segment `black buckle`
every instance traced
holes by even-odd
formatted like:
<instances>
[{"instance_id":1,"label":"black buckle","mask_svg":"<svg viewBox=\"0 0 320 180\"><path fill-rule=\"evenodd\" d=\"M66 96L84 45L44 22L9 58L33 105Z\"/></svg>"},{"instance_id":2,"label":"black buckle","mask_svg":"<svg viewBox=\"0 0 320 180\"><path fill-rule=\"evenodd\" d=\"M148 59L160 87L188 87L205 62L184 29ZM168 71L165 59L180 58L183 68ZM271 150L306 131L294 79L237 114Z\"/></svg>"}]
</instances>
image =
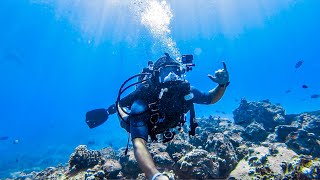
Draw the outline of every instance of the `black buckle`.
<instances>
[{"instance_id":1,"label":"black buckle","mask_svg":"<svg viewBox=\"0 0 320 180\"><path fill-rule=\"evenodd\" d=\"M159 113L154 113L156 114L152 114L150 117L150 120L151 124L156 124L158 122L159 118Z\"/></svg>"},{"instance_id":2,"label":"black buckle","mask_svg":"<svg viewBox=\"0 0 320 180\"><path fill-rule=\"evenodd\" d=\"M148 103L149 108L151 111L152 112L158 112L159 110L158 106L158 102L154 102L149 104Z\"/></svg>"},{"instance_id":3,"label":"black buckle","mask_svg":"<svg viewBox=\"0 0 320 180\"><path fill-rule=\"evenodd\" d=\"M171 141L174 137L176 133L171 131L165 131L163 134L163 143L165 143Z\"/></svg>"}]
</instances>

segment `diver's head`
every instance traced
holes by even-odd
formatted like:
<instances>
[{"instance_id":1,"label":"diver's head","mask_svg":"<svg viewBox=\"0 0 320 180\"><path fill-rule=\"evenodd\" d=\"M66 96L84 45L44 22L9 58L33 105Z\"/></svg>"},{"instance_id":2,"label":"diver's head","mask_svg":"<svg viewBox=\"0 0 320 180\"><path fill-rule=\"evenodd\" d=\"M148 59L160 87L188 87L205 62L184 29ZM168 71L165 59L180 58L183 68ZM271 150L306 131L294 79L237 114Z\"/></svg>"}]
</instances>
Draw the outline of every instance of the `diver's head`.
<instances>
[{"instance_id":1,"label":"diver's head","mask_svg":"<svg viewBox=\"0 0 320 180\"><path fill-rule=\"evenodd\" d=\"M171 58L168 53L165 53L166 56L160 58L155 62L154 66L154 70L158 71L159 73L159 82L162 83L170 81L174 81L183 80L183 77L184 71L182 67L181 63Z\"/></svg>"}]
</instances>

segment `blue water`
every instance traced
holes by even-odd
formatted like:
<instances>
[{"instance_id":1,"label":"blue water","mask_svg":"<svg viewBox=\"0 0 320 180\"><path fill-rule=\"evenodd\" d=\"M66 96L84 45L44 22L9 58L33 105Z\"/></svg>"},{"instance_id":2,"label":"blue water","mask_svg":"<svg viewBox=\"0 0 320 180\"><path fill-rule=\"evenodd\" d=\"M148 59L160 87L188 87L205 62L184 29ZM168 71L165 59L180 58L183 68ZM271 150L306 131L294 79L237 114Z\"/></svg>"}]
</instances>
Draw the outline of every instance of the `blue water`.
<instances>
[{"instance_id":1,"label":"blue water","mask_svg":"<svg viewBox=\"0 0 320 180\"><path fill-rule=\"evenodd\" d=\"M250 101L269 99L274 103L280 103L286 110L288 114L320 109L320 99L310 99L311 94L320 94L320 54L320 20L320 0L286 0L280 1L274 0L248 1L218 0L162 1L148 1L156 7L162 7L143 12L159 15L148 24L148 14L139 14L141 7L129 1L105 0L80 1L2 0L0 4L0 117L0 136L8 136L10 139L0 141L0 176L6 176L11 172L38 167L42 168L67 162L70 154L77 145L95 141L89 148L97 149L108 146L119 148L126 144L126 133L119 125L116 116L111 116L105 124L91 131L84 122L85 111L97 108L106 107L115 101L119 87L124 80L141 71L149 59L155 60L167 52L174 55L183 54L194 54L196 67L186 76L190 83L200 89L207 91L216 86L206 75L222 67L221 60L226 62L230 75L231 83L224 97L217 104L208 106L196 106L197 116L219 115L225 117L232 118L232 111L239 106L239 100L243 97ZM158 23L168 21L160 35L154 32ZM294 66L298 60L304 60L303 66L296 70ZM166 40L172 40L175 44L169 47ZM303 84L309 85L307 89L302 88ZM226 114L216 113L223 110Z\"/></svg>"}]
</instances>

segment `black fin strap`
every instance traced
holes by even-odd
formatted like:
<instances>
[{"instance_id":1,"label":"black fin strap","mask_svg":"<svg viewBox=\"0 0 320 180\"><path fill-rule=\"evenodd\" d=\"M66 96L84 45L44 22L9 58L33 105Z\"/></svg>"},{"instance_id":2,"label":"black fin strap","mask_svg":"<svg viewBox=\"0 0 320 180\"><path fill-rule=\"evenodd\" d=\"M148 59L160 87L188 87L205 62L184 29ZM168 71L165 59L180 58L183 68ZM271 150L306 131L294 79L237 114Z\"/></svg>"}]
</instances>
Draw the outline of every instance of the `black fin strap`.
<instances>
[{"instance_id":1,"label":"black fin strap","mask_svg":"<svg viewBox=\"0 0 320 180\"><path fill-rule=\"evenodd\" d=\"M190 110L190 127L189 136L194 136L195 134L195 130L198 125L197 121L196 123L195 120L195 113L194 104L192 103Z\"/></svg>"},{"instance_id":2,"label":"black fin strap","mask_svg":"<svg viewBox=\"0 0 320 180\"><path fill-rule=\"evenodd\" d=\"M125 153L125 157L127 155L128 151L129 142L130 138L130 132L128 132L128 139L126 148Z\"/></svg>"}]
</instances>

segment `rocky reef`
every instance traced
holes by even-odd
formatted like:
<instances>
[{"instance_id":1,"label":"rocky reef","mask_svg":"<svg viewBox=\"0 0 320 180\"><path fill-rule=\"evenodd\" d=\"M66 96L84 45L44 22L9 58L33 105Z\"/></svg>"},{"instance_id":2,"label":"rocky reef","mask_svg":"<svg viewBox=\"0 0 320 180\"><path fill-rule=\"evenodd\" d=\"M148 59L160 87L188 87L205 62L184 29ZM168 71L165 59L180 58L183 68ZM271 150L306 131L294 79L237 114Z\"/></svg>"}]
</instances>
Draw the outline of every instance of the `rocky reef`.
<instances>
[{"instance_id":1,"label":"rocky reef","mask_svg":"<svg viewBox=\"0 0 320 180\"><path fill-rule=\"evenodd\" d=\"M176 179L299 179L320 179L320 112L310 112L294 115L286 115L283 107L273 104L267 100L259 102L252 102L242 99L239 106L234 112L234 122L224 118L212 116L205 118L197 119L199 126L196 130L196 135L192 137L183 132L176 135L174 139L167 143L149 143L148 147L158 168L162 172L166 172ZM22 173L14 173L10 179L101 179L147 179L139 168L132 149L129 149L128 154L124 156L124 149L115 150L111 148L106 148L99 150L88 150L86 146L80 144L71 155L68 163L54 167L50 167L40 172Z\"/></svg>"}]
</instances>

